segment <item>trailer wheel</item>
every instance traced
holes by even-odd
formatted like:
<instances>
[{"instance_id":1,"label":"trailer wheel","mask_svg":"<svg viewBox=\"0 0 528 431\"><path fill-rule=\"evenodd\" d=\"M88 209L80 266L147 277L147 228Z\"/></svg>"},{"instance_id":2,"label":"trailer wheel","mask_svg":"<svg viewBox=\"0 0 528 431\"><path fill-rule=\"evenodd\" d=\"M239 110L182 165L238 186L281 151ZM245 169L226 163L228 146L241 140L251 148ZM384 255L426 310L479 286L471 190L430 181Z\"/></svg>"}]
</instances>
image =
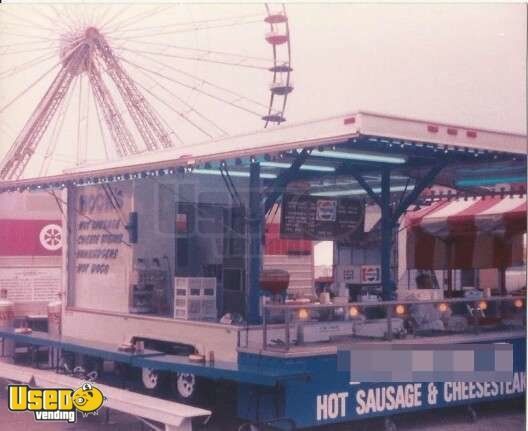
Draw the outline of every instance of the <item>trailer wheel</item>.
<instances>
[{"instance_id":1,"label":"trailer wheel","mask_svg":"<svg viewBox=\"0 0 528 431\"><path fill-rule=\"evenodd\" d=\"M157 392L161 389L163 377L161 373L155 369L149 368L141 368L141 381L144 388L149 391Z\"/></svg>"},{"instance_id":2,"label":"trailer wheel","mask_svg":"<svg viewBox=\"0 0 528 431\"><path fill-rule=\"evenodd\" d=\"M197 390L197 386L196 377L194 374L186 373L178 373L176 376L176 391L179 397L186 399L191 399L196 394Z\"/></svg>"},{"instance_id":3,"label":"trailer wheel","mask_svg":"<svg viewBox=\"0 0 528 431\"><path fill-rule=\"evenodd\" d=\"M176 373L171 375L171 384L173 391L178 399L184 402L188 403L198 401L199 384L199 380L194 374L186 373Z\"/></svg>"},{"instance_id":4,"label":"trailer wheel","mask_svg":"<svg viewBox=\"0 0 528 431\"><path fill-rule=\"evenodd\" d=\"M209 380L196 376L190 373L173 373L170 377L170 381L171 391L180 402L187 404L208 404L213 401L210 397L213 391L209 390Z\"/></svg>"}]
</instances>

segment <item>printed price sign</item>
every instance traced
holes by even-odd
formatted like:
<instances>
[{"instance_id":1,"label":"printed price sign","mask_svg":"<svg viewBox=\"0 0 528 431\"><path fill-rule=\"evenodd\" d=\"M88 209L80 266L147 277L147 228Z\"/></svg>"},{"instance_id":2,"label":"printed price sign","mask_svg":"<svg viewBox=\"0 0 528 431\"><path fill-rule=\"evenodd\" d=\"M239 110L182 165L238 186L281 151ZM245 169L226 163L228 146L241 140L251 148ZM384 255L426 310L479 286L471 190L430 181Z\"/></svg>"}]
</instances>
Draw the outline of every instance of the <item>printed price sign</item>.
<instances>
[{"instance_id":1,"label":"printed price sign","mask_svg":"<svg viewBox=\"0 0 528 431\"><path fill-rule=\"evenodd\" d=\"M317 240L335 240L347 242L352 238L362 234L364 229L364 204L363 200L347 198L323 198L315 196L294 194L285 194L282 201L281 216L281 238Z\"/></svg>"}]
</instances>

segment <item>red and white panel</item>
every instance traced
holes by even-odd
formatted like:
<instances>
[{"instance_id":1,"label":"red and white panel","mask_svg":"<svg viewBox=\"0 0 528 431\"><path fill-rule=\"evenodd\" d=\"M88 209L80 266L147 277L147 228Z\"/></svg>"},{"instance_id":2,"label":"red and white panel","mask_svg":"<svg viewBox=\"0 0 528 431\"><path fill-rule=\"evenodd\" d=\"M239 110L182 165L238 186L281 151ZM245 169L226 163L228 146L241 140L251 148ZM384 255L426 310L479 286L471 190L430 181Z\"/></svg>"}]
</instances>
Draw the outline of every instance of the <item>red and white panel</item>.
<instances>
[{"instance_id":1,"label":"red and white panel","mask_svg":"<svg viewBox=\"0 0 528 431\"><path fill-rule=\"evenodd\" d=\"M0 219L0 256L44 256L61 255L62 251L62 231L61 222L57 220L33 220L11 219Z\"/></svg>"},{"instance_id":2,"label":"red and white panel","mask_svg":"<svg viewBox=\"0 0 528 431\"><path fill-rule=\"evenodd\" d=\"M470 268L483 268L506 267L523 264L523 235L526 231L526 197L480 198L464 200L442 201L406 216L405 225L408 231L407 244L407 267L421 269Z\"/></svg>"}]
</instances>

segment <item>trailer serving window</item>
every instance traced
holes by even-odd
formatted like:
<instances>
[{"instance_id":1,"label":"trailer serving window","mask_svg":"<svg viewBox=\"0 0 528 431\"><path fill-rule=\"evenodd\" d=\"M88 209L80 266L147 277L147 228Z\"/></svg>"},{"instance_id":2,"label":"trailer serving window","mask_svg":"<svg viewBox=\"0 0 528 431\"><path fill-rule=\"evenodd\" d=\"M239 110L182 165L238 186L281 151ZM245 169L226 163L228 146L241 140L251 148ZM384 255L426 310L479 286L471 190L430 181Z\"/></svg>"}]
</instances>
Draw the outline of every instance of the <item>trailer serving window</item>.
<instances>
[{"instance_id":1,"label":"trailer serving window","mask_svg":"<svg viewBox=\"0 0 528 431\"><path fill-rule=\"evenodd\" d=\"M237 200L228 192L224 183L208 175L193 175L170 180L162 179L137 181L134 187L134 208L138 216L138 243L133 245L133 267L129 294L130 306L128 312L136 314L146 314L179 319L217 321L226 312L243 314L245 302L246 270L246 227L244 182L237 179Z\"/></svg>"}]
</instances>

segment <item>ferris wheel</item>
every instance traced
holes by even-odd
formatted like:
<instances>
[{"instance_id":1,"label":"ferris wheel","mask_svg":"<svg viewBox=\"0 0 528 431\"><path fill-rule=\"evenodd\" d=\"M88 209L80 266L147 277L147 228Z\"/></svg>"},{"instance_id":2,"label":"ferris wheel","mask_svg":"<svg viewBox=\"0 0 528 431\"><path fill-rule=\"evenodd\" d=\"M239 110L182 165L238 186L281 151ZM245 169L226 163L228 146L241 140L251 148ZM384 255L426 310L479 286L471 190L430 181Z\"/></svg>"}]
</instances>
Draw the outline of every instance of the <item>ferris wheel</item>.
<instances>
[{"instance_id":1,"label":"ferris wheel","mask_svg":"<svg viewBox=\"0 0 528 431\"><path fill-rule=\"evenodd\" d=\"M4 156L0 164L0 180L18 179L29 172L40 176L49 174L50 170L180 146L187 146L254 128L278 125L284 122L288 96L293 90L289 22L284 5L184 5L180 4L126 5L47 4L43 5L3 5L0 11L0 149Z\"/></svg>"}]
</instances>

